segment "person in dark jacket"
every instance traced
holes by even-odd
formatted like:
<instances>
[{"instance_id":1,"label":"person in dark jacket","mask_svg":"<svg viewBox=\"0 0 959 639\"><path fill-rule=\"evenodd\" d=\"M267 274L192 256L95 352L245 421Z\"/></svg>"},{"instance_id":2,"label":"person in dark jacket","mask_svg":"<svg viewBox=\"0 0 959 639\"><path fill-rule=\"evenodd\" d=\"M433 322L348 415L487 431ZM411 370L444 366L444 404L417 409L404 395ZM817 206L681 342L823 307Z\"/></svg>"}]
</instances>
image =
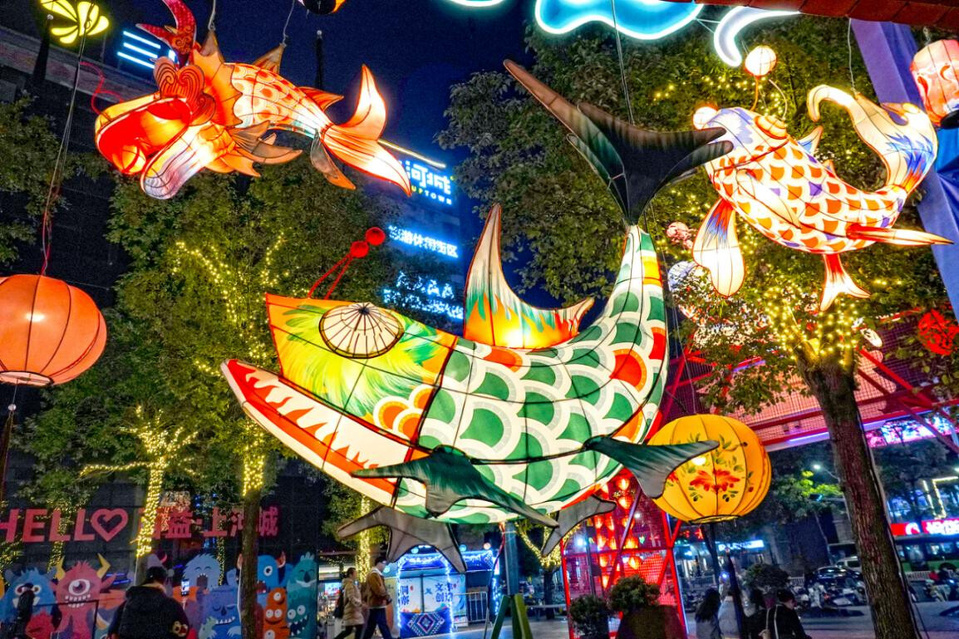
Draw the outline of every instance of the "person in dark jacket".
<instances>
[{"instance_id":1,"label":"person in dark jacket","mask_svg":"<svg viewBox=\"0 0 959 639\"><path fill-rule=\"evenodd\" d=\"M696 639L724 639L719 625L718 614L721 603L721 598L720 594L716 589L710 588L705 593L702 601L697 609L695 614L696 628Z\"/></svg>"},{"instance_id":2,"label":"person in dark jacket","mask_svg":"<svg viewBox=\"0 0 959 639\"><path fill-rule=\"evenodd\" d=\"M745 617L745 629L746 639L763 639L762 634L766 627L766 620L767 614L765 598L761 590L757 588L753 588L749 594L749 602L751 605L751 613Z\"/></svg>"},{"instance_id":3,"label":"person in dark jacket","mask_svg":"<svg viewBox=\"0 0 959 639\"><path fill-rule=\"evenodd\" d=\"M184 610L177 602L166 594L165 586L167 579L166 571L161 567L155 566L147 569L146 578L141 586L131 588L127 591L125 601L118 609L108 630L108 638L113 639L183 639L187 636L190 626Z\"/></svg>"},{"instance_id":4,"label":"person in dark jacket","mask_svg":"<svg viewBox=\"0 0 959 639\"><path fill-rule=\"evenodd\" d=\"M767 611L767 628L772 639L811 639L804 631L798 614L796 610L796 598L790 590L782 589L777 592L777 604L774 608Z\"/></svg>"},{"instance_id":5,"label":"person in dark jacket","mask_svg":"<svg viewBox=\"0 0 959 639\"><path fill-rule=\"evenodd\" d=\"M31 587L27 587L18 598L14 619L9 630L5 635L7 639L29 639L26 630L32 618L35 595Z\"/></svg>"}]
</instances>

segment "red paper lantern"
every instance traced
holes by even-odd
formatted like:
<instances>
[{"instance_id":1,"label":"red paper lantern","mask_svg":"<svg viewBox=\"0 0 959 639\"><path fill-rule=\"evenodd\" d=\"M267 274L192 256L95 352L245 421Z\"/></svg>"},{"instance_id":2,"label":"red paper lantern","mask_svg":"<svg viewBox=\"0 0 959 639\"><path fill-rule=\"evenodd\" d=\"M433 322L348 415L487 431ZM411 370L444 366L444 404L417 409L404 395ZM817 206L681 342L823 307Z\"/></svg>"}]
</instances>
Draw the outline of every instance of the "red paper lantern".
<instances>
[{"instance_id":1,"label":"red paper lantern","mask_svg":"<svg viewBox=\"0 0 959 639\"><path fill-rule=\"evenodd\" d=\"M72 380L92 366L103 352L107 336L106 325L103 317L93 300L83 291L57 279L38 275L16 275L0 278L0 382L33 386L47 386Z\"/></svg>"}]
</instances>

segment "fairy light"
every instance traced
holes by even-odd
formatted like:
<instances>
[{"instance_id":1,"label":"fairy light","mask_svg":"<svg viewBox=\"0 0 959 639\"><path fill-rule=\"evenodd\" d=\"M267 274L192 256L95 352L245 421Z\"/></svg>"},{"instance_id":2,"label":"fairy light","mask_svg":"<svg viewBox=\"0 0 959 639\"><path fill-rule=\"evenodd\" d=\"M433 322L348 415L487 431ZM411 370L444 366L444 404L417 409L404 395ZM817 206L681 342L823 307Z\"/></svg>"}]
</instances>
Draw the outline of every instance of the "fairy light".
<instances>
[{"instance_id":1,"label":"fairy light","mask_svg":"<svg viewBox=\"0 0 959 639\"><path fill-rule=\"evenodd\" d=\"M364 579L371 566L372 558L372 540L370 531L367 529L356 535L357 545L355 559L358 578ZM361 496L360 501L360 512L365 513L369 511L370 505L370 500L365 496Z\"/></svg>"},{"instance_id":2,"label":"fairy light","mask_svg":"<svg viewBox=\"0 0 959 639\"><path fill-rule=\"evenodd\" d=\"M148 477L142 518L135 540L135 555L137 559L147 556L152 551L153 537L165 476L178 461L185 472L192 473L191 469L184 464L181 454L198 436L198 431L188 432L188 428L183 426L172 428L163 419L161 410L152 417L145 417L143 407L138 405L135 412L135 423L122 429L137 440L140 449L139 460L126 464L95 464L84 467L80 473L81 477L104 473L125 472L136 469L146 469Z\"/></svg>"}]
</instances>

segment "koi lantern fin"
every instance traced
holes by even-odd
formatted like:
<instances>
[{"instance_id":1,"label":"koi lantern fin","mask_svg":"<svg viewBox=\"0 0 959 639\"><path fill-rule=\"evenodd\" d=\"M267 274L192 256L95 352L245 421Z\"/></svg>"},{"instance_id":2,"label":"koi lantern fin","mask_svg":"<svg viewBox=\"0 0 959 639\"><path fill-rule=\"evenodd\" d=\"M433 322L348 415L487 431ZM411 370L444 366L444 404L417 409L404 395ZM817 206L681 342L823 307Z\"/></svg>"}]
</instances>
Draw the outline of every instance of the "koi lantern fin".
<instances>
[{"instance_id":1,"label":"koi lantern fin","mask_svg":"<svg viewBox=\"0 0 959 639\"><path fill-rule=\"evenodd\" d=\"M441 553L459 573L466 573L466 566L457 544L450 525L436 521L413 517L400 511L385 507L379 507L367 514L340 527L337 531L337 536L342 540L374 527L383 526L390 530L390 539L387 554L387 562L394 562L414 547L421 545L431 546Z\"/></svg>"},{"instance_id":2,"label":"koi lantern fin","mask_svg":"<svg viewBox=\"0 0 959 639\"><path fill-rule=\"evenodd\" d=\"M558 526L553 529L544 546L541 550L541 555L545 557L575 528L584 521L592 517L610 512L615 509L616 504L591 495L587 498L568 507L559 512L557 516Z\"/></svg>"},{"instance_id":3,"label":"koi lantern fin","mask_svg":"<svg viewBox=\"0 0 959 639\"><path fill-rule=\"evenodd\" d=\"M871 295L855 283L850 276L843 265L839 254L824 254L825 268L824 288L820 306L821 311L827 310L839 295L843 294L858 298L867 298Z\"/></svg>"},{"instance_id":4,"label":"koi lantern fin","mask_svg":"<svg viewBox=\"0 0 959 639\"><path fill-rule=\"evenodd\" d=\"M936 244L952 244L951 240L937 235L917 230L876 227L872 227L853 223L847 229L846 235L851 239L871 240L877 242L902 246L924 246Z\"/></svg>"},{"instance_id":5,"label":"koi lantern fin","mask_svg":"<svg viewBox=\"0 0 959 639\"><path fill-rule=\"evenodd\" d=\"M823 126L816 126L812 131L802 138L801 138L796 141L810 154L815 154L822 137L823 130Z\"/></svg>"},{"instance_id":6,"label":"koi lantern fin","mask_svg":"<svg viewBox=\"0 0 959 639\"><path fill-rule=\"evenodd\" d=\"M419 481L426 486L426 510L435 517L446 512L456 503L466 499L480 499L494 504L548 527L557 527L557 522L541 513L505 491L480 473L465 454L451 447L439 446L424 458L390 466L357 470L352 473L354 477L369 478L404 478Z\"/></svg>"},{"instance_id":7,"label":"koi lantern fin","mask_svg":"<svg viewBox=\"0 0 959 639\"><path fill-rule=\"evenodd\" d=\"M327 92L310 87L300 87L300 89L314 102L322 109L325 110L330 106L342 100L343 96Z\"/></svg>"},{"instance_id":8,"label":"koi lantern fin","mask_svg":"<svg viewBox=\"0 0 959 639\"><path fill-rule=\"evenodd\" d=\"M266 53L252 63L252 65L273 73L279 74L280 65L286 45L282 43Z\"/></svg>"},{"instance_id":9,"label":"koi lantern fin","mask_svg":"<svg viewBox=\"0 0 959 639\"><path fill-rule=\"evenodd\" d=\"M165 43L177 53L179 63L183 65L187 63L195 42L196 26L195 18L190 10L182 0L162 0L174 17L175 27L168 26L164 27L142 24L137 24L137 27Z\"/></svg>"},{"instance_id":10,"label":"koi lantern fin","mask_svg":"<svg viewBox=\"0 0 959 639\"><path fill-rule=\"evenodd\" d=\"M514 62L505 61L506 69L572 133L571 141L604 181L625 214L638 218L649 202L660 189L689 171L726 153L732 148L729 142L713 143L726 133L725 129L717 128L677 132L655 132L636 127L590 104L584 103L575 106Z\"/></svg>"},{"instance_id":11,"label":"koi lantern fin","mask_svg":"<svg viewBox=\"0 0 959 639\"><path fill-rule=\"evenodd\" d=\"M384 100L378 92L372 74L365 65L362 69L362 83L355 113L346 123L329 127L320 136L323 145L335 156L350 166L373 176L390 182L402 188L408 196L412 191L408 176L400 163L378 142L385 125L386 109Z\"/></svg>"},{"instance_id":12,"label":"koi lantern fin","mask_svg":"<svg viewBox=\"0 0 959 639\"><path fill-rule=\"evenodd\" d=\"M327 181L336 186L350 190L356 189L353 183L332 160L319 138L315 138L312 143L311 147L310 156L311 162L315 168L323 174Z\"/></svg>"},{"instance_id":13,"label":"koi lantern fin","mask_svg":"<svg viewBox=\"0 0 959 639\"><path fill-rule=\"evenodd\" d=\"M737 236L735 221L735 210L729 202L720 198L713 206L700 228L695 239L692 252L694 261L709 272L710 280L716 291L726 297L733 295L740 289L745 278L745 264Z\"/></svg>"},{"instance_id":14,"label":"koi lantern fin","mask_svg":"<svg viewBox=\"0 0 959 639\"><path fill-rule=\"evenodd\" d=\"M645 494L654 500L663 494L665 483L668 477L677 467L718 447L718 442L709 440L684 444L654 445L636 444L607 437L594 437L585 442L584 449L600 453L618 462L632 472Z\"/></svg>"}]
</instances>

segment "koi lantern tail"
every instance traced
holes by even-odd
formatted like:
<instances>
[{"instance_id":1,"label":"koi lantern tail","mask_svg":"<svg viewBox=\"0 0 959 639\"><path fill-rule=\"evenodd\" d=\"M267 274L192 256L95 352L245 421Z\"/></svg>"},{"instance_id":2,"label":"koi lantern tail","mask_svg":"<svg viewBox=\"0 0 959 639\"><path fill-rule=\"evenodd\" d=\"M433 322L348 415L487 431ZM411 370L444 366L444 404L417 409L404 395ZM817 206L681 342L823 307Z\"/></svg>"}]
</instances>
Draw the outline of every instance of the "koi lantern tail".
<instances>
[{"instance_id":1,"label":"koi lantern tail","mask_svg":"<svg viewBox=\"0 0 959 639\"><path fill-rule=\"evenodd\" d=\"M379 140L385 125L386 109L384 100L378 92L372 75L365 65L362 70L362 84L356 110L352 118L345 123L332 126L322 133L322 144L336 157L348 165L373 176L390 182L402 188L407 195L411 195L411 186L407 175L399 161L380 145Z\"/></svg>"},{"instance_id":2,"label":"koi lantern tail","mask_svg":"<svg viewBox=\"0 0 959 639\"><path fill-rule=\"evenodd\" d=\"M843 294L858 298L867 298L871 295L855 283L845 269L838 254L824 254L825 266L825 282L820 307L821 312L827 310L839 295Z\"/></svg>"}]
</instances>

